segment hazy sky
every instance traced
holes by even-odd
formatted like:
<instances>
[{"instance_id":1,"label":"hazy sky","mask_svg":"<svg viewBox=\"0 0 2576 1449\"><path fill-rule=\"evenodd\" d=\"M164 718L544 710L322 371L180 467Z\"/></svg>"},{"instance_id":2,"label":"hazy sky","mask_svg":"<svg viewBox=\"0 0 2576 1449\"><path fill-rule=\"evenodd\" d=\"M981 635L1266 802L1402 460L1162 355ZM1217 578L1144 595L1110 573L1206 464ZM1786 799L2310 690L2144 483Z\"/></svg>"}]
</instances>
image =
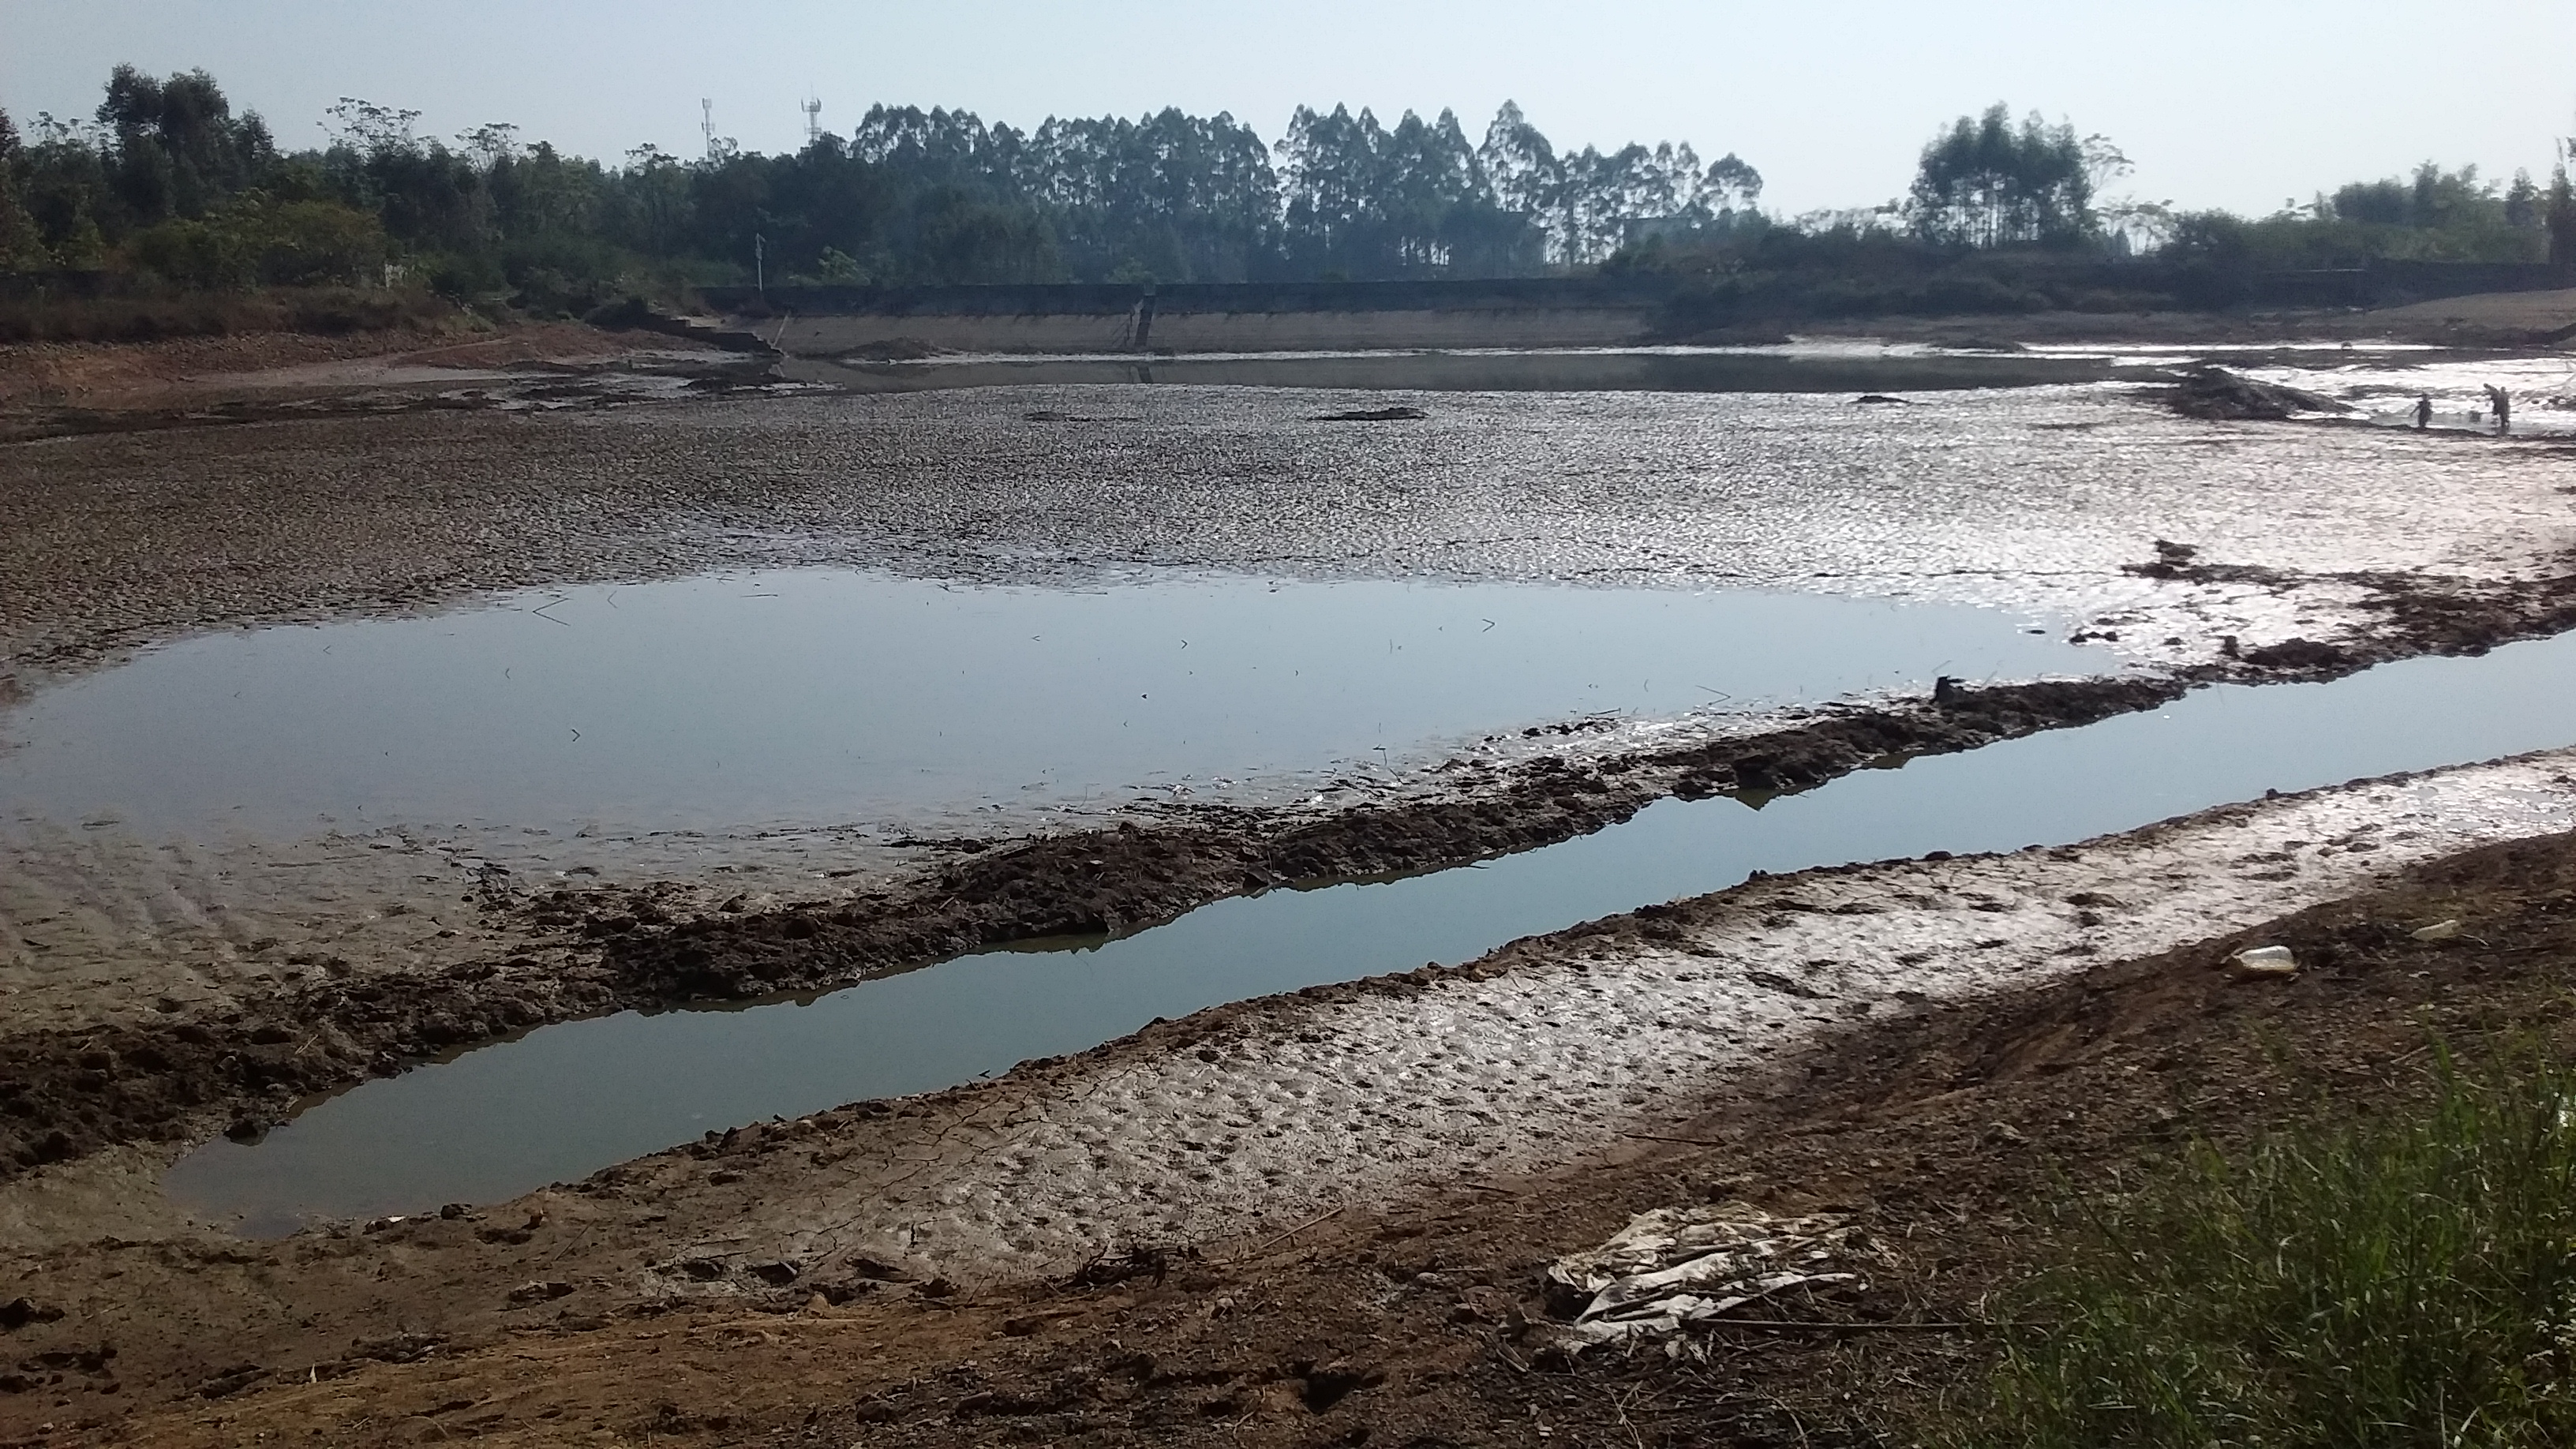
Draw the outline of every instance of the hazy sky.
<instances>
[{"instance_id":1,"label":"hazy sky","mask_svg":"<svg viewBox=\"0 0 2576 1449\"><path fill-rule=\"evenodd\" d=\"M1056 114L1230 111L1274 141L1296 103L1458 112L1472 138L1508 97L1561 147L1687 138L1708 158L1734 150L1767 177L1766 207L1789 212L1883 201L1906 188L1919 147L1943 120L2003 100L2114 138L2138 164L2128 187L2146 199L2260 212L2350 179L2395 173L2425 159L2547 174L2553 138L2576 130L2576 0L2267 0L2011 3L2006 0L1734 4L1339 3L1244 5L1096 2L658 4L656 0L229 0L0 0L0 104L15 116L88 114L118 60L158 73L203 66L289 145L318 141L323 110L342 95L423 111L422 132L445 137L484 121L508 121L577 153L614 157L642 141L696 153L701 97L713 100L718 131L761 151L801 142L800 98L819 96L825 128L844 133L872 101L961 107L1024 127Z\"/></svg>"}]
</instances>

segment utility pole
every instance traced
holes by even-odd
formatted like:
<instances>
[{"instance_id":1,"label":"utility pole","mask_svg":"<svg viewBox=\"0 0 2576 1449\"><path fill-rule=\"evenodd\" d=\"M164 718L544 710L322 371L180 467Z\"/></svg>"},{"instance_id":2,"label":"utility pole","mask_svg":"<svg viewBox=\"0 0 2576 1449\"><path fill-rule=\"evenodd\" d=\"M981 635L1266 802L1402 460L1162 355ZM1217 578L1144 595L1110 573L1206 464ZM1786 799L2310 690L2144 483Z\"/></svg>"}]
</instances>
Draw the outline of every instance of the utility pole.
<instances>
[{"instance_id":1,"label":"utility pole","mask_svg":"<svg viewBox=\"0 0 2576 1449\"><path fill-rule=\"evenodd\" d=\"M765 302L765 237L755 232L755 264L756 292Z\"/></svg>"}]
</instances>

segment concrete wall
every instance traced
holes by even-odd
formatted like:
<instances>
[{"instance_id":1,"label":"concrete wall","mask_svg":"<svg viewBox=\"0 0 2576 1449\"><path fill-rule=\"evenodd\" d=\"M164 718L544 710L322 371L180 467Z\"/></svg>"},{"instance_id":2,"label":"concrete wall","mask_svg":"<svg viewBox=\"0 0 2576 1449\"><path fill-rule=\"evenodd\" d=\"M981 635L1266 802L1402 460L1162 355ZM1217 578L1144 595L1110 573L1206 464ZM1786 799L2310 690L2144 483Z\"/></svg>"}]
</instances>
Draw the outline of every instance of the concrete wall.
<instances>
[{"instance_id":1,"label":"concrete wall","mask_svg":"<svg viewBox=\"0 0 2576 1449\"><path fill-rule=\"evenodd\" d=\"M947 351L983 353L1187 353L1429 348L1612 346L1645 340L1672 286L1666 279L1622 277L1419 282L1012 286L893 289L851 288L706 289L703 300L794 356L835 357L915 343Z\"/></svg>"},{"instance_id":2,"label":"concrete wall","mask_svg":"<svg viewBox=\"0 0 2576 1449\"><path fill-rule=\"evenodd\" d=\"M1357 282L979 285L902 288L813 286L769 288L764 294L747 287L701 288L702 299L716 311L751 316L789 312L888 315L1124 315L1150 296L1158 314L1423 311L1549 308L1651 307L1668 300L1675 287L1671 279L1648 275Z\"/></svg>"}]
</instances>

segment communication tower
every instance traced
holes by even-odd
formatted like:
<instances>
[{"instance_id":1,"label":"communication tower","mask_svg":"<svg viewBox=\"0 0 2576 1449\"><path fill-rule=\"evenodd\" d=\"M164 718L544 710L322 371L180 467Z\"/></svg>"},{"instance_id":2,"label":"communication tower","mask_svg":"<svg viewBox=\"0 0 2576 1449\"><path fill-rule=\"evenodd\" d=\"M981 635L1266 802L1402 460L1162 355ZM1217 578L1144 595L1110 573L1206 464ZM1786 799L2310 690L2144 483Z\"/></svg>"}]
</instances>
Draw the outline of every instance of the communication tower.
<instances>
[{"instance_id":1,"label":"communication tower","mask_svg":"<svg viewBox=\"0 0 2576 1449\"><path fill-rule=\"evenodd\" d=\"M704 140L707 159L711 162L719 159L716 133L712 118L712 99L702 98L702 133Z\"/></svg>"},{"instance_id":2,"label":"communication tower","mask_svg":"<svg viewBox=\"0 0 2576 1449\"><path fill-rule=\"evenodd\" d=\"M819 116L822 104L819 98L810 96L799 103L805 117L806 142L809 147L821 138L821 130Z\"/></svg>"}]
</instances>

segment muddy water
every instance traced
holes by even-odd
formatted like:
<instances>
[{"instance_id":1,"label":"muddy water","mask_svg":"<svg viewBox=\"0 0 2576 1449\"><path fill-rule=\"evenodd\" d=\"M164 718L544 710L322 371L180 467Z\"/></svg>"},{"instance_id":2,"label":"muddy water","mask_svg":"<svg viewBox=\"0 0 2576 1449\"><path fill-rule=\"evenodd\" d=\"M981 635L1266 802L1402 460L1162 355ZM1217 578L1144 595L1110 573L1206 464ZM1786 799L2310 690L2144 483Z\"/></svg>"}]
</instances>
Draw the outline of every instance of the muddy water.
<instances>
[{"instance_id":1,"label":"muddy water","mask_svg":"<svg viewBox=\"0 0 2576 1449\"><path fill-rule=\"evenodd\" d=\"M2566 743L2576 734L2576 636L2500 649L2486 658L2409 660L2328 685L2205 689L2162 711L1847 777L1810 794L1765 802L1665 802L1597 835L1477 866L1390 882L1346 884L1222 902L1126 939L981 954L813 998L727 1011L632 1013L556 1026L327 1100L252 1147L219 1140L182 1160L169 1188L188 1207L266 1234L314 1217L412 1211L450 1200L495 1201L730 1124L970 1080L1029 1057L1074 1051L1165 1017L1256 994L1473 957L1505 941L1653 901L1730 886L1755 869L1776 872L1845 861L2071 841L2227 801Z\"/></svg>"},{"instance_id":2,"label":"muddy water","mask_svg":"<svg viewBox=\"0 0 2576 1449\"><path fill-rule=\"evenodd\" d=\"M1690 592L1363 581L1306 584L1160 573L1086 590L950 585L872 573L810 568L526 594L477 612L202 636L42 693L1 722L0 813L182 835L237 829L272 836L390 826L650 829L897 821L1006 799L1023 808L1155 789L1168 797L1217 793L1247 777L1386 765L1463 736L1611 712L1658 717L1813 701L1934 679L2100 672L2117 657L2038 635L2036 623L1994 610L1757 591Z\"/></svg>"}]
</instances>

